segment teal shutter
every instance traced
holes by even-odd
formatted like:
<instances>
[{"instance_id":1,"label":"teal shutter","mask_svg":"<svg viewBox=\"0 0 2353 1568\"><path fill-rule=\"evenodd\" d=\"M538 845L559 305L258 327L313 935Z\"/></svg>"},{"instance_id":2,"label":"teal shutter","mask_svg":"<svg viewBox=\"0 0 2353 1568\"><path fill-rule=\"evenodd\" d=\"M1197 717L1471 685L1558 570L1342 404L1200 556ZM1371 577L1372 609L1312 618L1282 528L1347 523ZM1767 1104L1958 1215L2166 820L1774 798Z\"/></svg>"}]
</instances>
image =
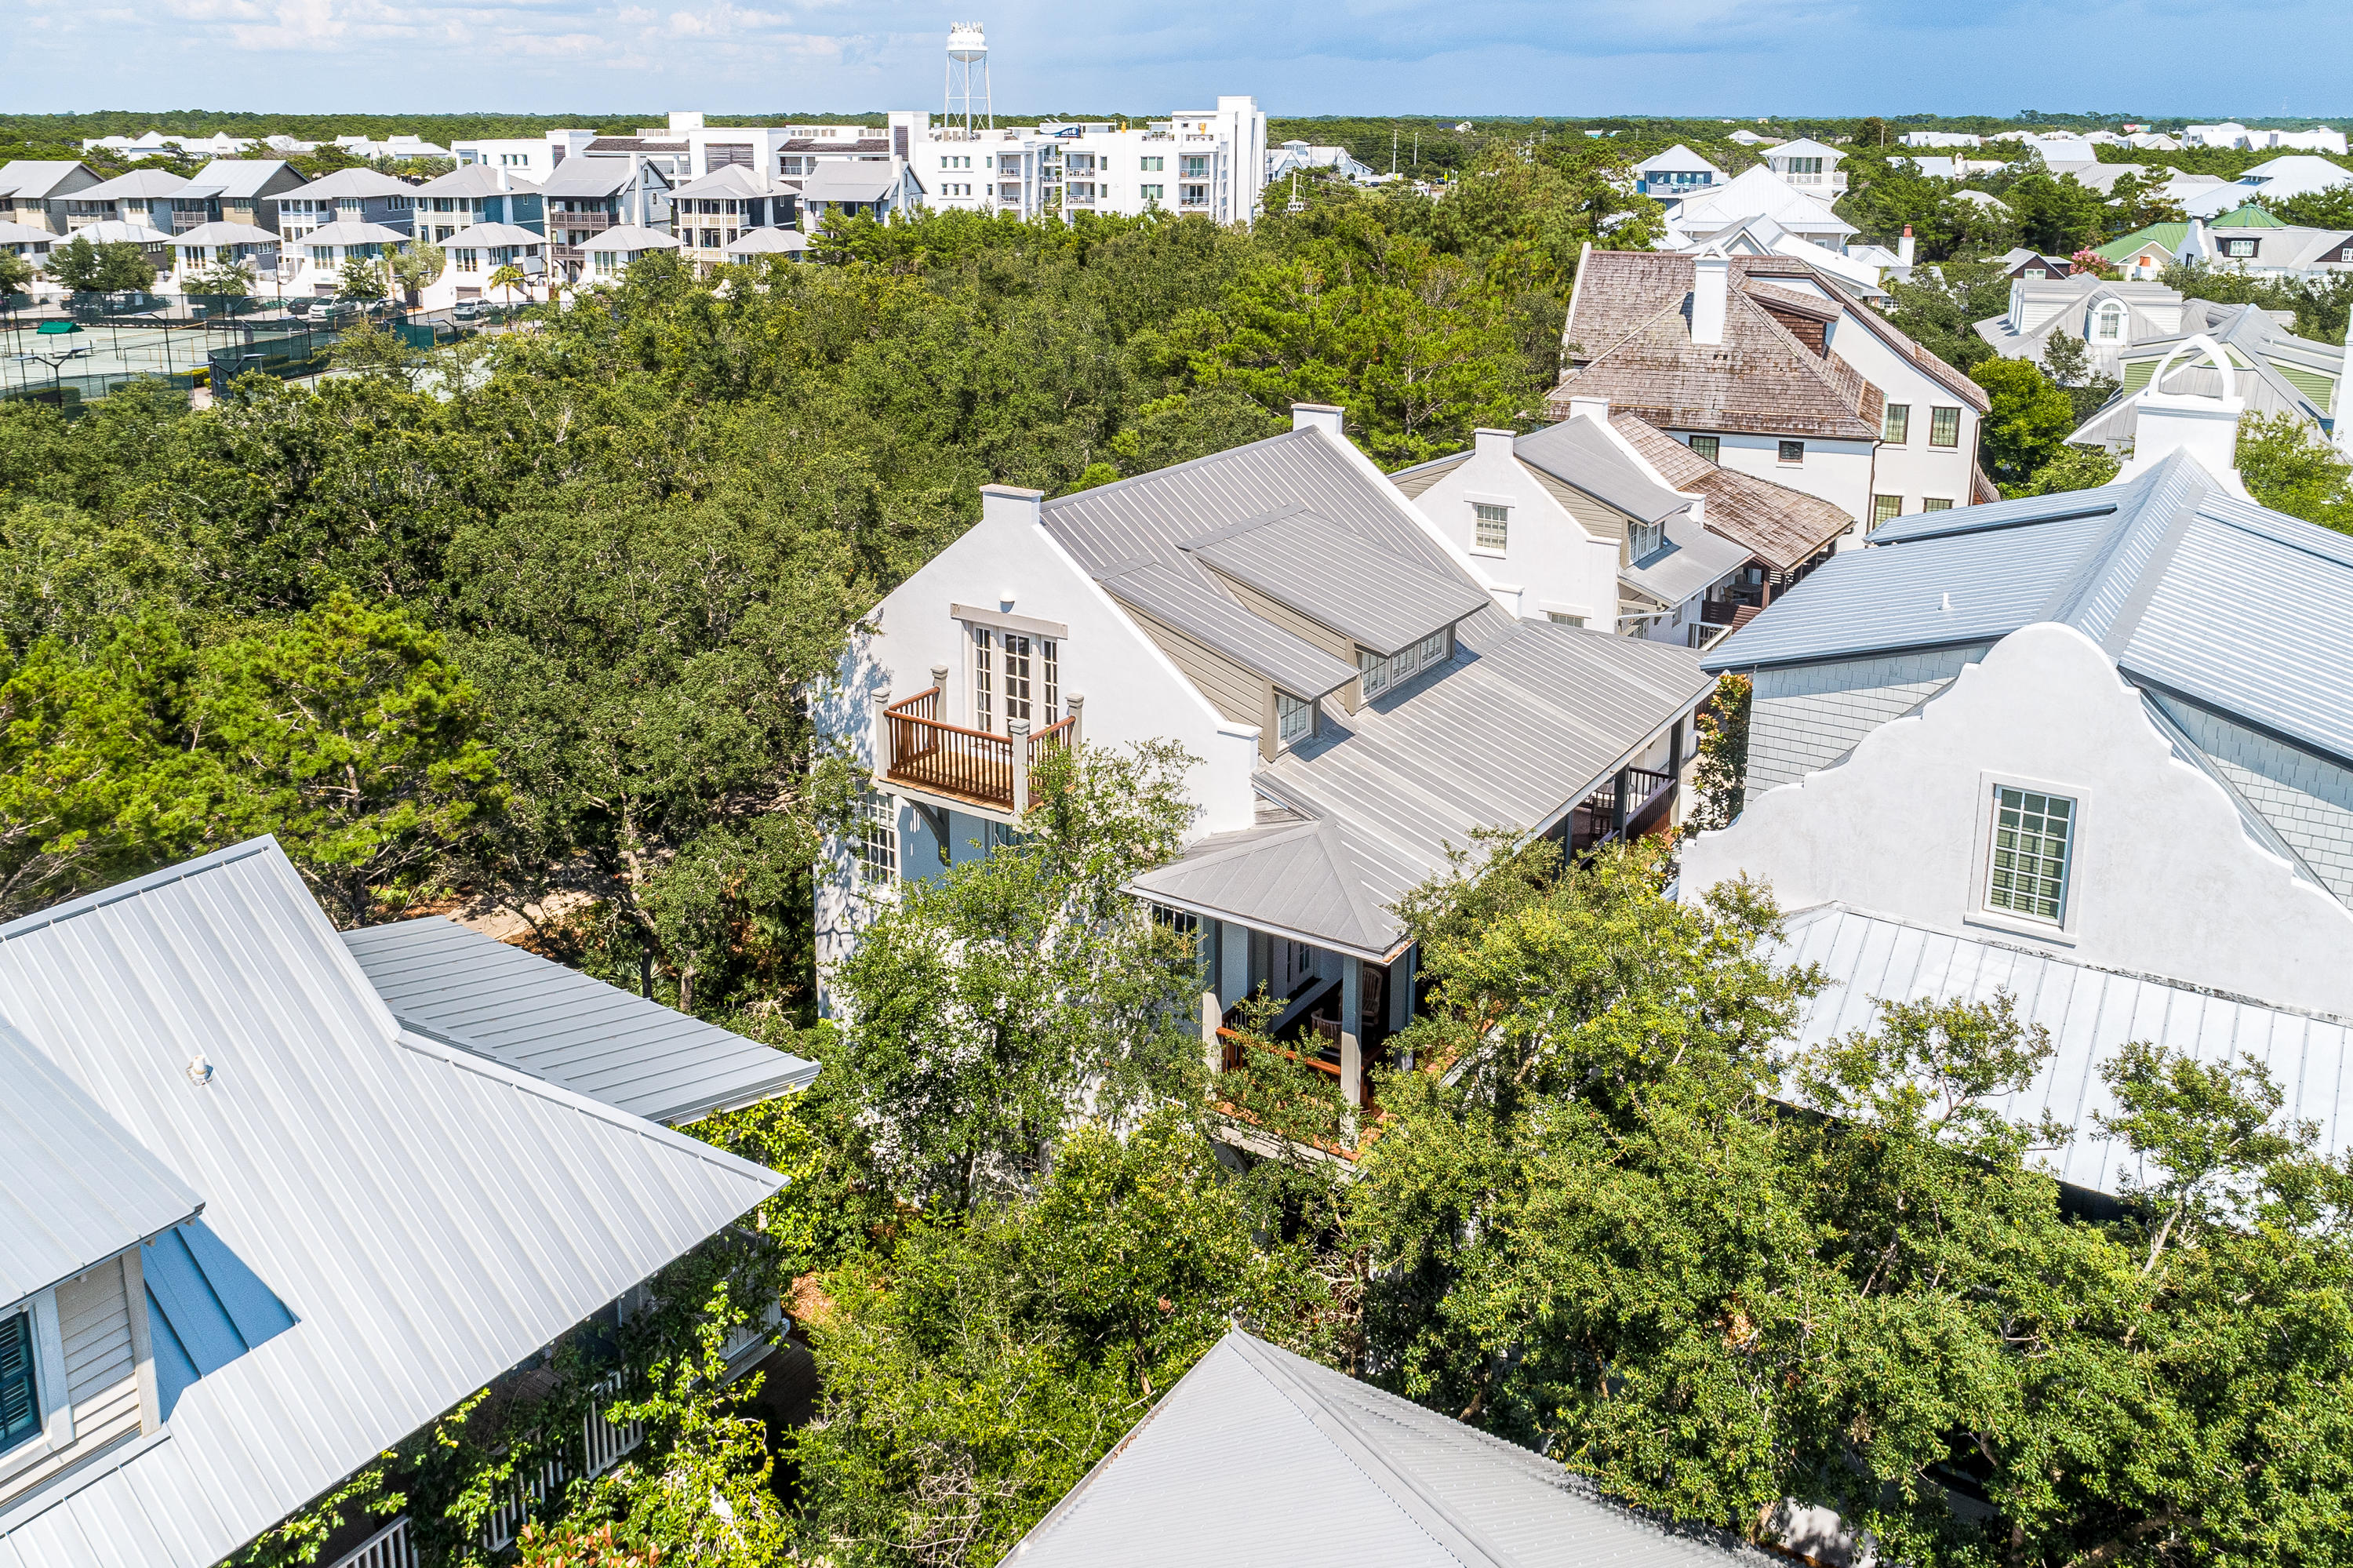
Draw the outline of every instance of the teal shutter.
<instances>
[{"instance_id":1,"label":"teal shutter","mask_svg":"<svg viewBox=\"0 0 2353 1568\"><path fill-rule=\"evenodd\" d=\"M32 1319L28 1313L18 1312L0 1319L0 1450L7 1449L37 1435L41 1429L40 1410L36 1372Z\"/></svg>"}]
</instances>

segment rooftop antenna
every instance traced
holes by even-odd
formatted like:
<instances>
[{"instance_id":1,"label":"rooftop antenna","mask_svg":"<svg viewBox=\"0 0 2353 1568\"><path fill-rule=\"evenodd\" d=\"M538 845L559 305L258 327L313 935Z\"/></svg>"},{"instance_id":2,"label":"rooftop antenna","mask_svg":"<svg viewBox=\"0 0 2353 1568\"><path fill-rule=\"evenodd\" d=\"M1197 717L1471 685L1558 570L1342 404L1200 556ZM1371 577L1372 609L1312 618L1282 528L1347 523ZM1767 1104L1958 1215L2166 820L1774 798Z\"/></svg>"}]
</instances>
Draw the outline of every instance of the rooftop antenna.
<instances>
[{"instance_id":1,"label":"rooftop antenna","mask_svg":"<svg viewBox=\"0 0 2353 1568\"><path fill-rule=\"evenodd\" d=\"M949 128L961 130L963 140L975 140L982 130L993 130L993 114L987 62L987 49L982 23L976 22L954 22L948 38L944 116Z\"/></svg>"}]
</instances>

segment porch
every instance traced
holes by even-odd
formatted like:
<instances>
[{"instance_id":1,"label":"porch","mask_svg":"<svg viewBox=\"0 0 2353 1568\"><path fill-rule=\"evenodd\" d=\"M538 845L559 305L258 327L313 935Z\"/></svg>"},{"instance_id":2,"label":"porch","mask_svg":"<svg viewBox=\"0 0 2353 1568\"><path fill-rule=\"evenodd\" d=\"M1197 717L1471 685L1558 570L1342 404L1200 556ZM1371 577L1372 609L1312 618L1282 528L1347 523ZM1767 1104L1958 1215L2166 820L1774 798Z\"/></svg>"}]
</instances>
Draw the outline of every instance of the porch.
<instances>
[{"instance_id":1,"label":"porch","mask_svg":"<svg viewBox=\"0 0 2353 1568\"><path fill-rule=\"evenodd\" d=\"M1068 715L1033 733L1025 719L1008 720L1003 734L951 724L941 717L946 670L935 667L931 688L895 703L887 692L876 696L875 772L878 782L936 808L962 810L1002 821L1018 821L1030 804L1032 777L1041 762L1080 744L1084 697L1070 695Z\"/></svg>"}]
</instances>

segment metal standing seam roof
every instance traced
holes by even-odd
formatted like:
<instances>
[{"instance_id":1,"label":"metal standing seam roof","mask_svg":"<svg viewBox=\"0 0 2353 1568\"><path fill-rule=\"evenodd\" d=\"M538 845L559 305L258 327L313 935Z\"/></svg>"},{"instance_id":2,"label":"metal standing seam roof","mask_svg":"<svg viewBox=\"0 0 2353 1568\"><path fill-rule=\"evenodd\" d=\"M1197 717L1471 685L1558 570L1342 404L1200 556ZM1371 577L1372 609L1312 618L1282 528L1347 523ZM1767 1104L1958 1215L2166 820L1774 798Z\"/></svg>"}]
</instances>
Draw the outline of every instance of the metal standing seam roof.
<instances>
[{"instance_id":1,"label":"metal standing seam roof","mask_svg":"<svg viewBox=\"0 0 2353 1568\"><path fill-rule=\"evenodd\" d=\"M2126 1146L2100 1133L2092 1118L2116 1106L2097 1069L2127 1042L2147 1041L2208 1064L2247 1058L2265 1065L2285 1091L2285 1115L2319 1123L2323 1153L2334 1159L2353 1148L2353 1022L2299 1013L2158 979L2104 970L2004 943L1950 936L1833 904L1788 916L1778 955L1784 962L1820 965L1832 984L1809 1004L1794 1044L1807 1049L1875 1024L1878 1001L1984 1001L2001 990L2015 997L2020 1021L2047 1028L2056 1053L2026 1090L1992 1103L2013 1119L2035 1119L2047 1113L2075 1130L2072 1142L2039 1159L2061 1181L2094 1192L2116 1193L2124 1181L2147 1176Z\"/></svg>"},{"instance_id":2,"label":"metal standing seam roof","mask_svg":"<svg viewBox=\"0 0 2353 1568\"><path fill-rule=\"evenodd\" d=\"M327 223L288 240L289 244L333 246L407 244L412 237L385 226L365 221L346 220Z\"/></svg>"},{"instance_id":3,"label":"metal standing seam roof","mask_svg":"<svg viewBox=\"0 0 2353 1568\"><path fill-rule=\"evenodd\" d=\"M102 220L74 230L76 236L86 238L94 244L128 242L144 246L168 243L173 236L145 224L121 220ZM10 225L0 225L0 243L8 238L5 231Z\"/></svg>"},{"instance_id":4,"label":"metal standing seam roof","mask_svg":"<svg viewBox=\"0 0 2353 1568\"><path fill-rule=\"evenodd\" d=\"M1662 605L1676 606L1747 564L1753 554L1746 545L1712 531L1685 513L1668 517L1662 528L1664 541L1659 549L1620 569L1619 580Z\"/></svg>"},{"instance_id":5,"label":"metal standing seam roof","mask_svg":"<svg viewBox=\"0 0 2353 1568\"><path fill-rule=\"evenodd\" d=\"M202 1199L96 1105L39 1052L5 1024L0 1022L0 1149L5 1149L7 1181L0 1185L0 1311L200 1213Z\"/></svg>"},{"instance_id":6,"label":"metal standing seam roof","mask_svg":"<svg viewBox=\"0 0 2353 1568\"><path fill-rule=\"evenodd\" d=\"M538 190L547 197L607 197L628 188L638 177L639 164L627 158L573 156L557 164Z\"/></svg>"},{"instance_id":7,"label":"metal standing seam roof","mask_svg":"<svg viewBox=\"0 0 2353 1568\"><path fill-rule=\"evenodd\" d=\"M1304 506L1295 504L1229 524L1185 543L1182 549L1222 573L1383 656L1395 654L1492 603L1492 596L1456 570L1440 570L1377 547L1320 517Z\"/></svg>"},{"instance_id":8,"label":"metal standing seam roof","mask_svg":"<svg viewBox=\"0 0 2353 1568\"><path fill-rule=\"evenodd\" d=\"M1274 1563L1305 1568L1692 1568L1701 1564L1767 1564L1773 1559L1717 1531L1674 1525L1601 1497L1591 1484L1546 1458L1233 1330L1197 1363L1006 1557L1008 1565L1046 1568L1119 1563L1140 1568Z\"/></svg>"},{"instance_id":9,"label":"metal standing seam roof","mask_svg":"<svg viewBox=\"0 0 2353 1568\"><path fill-rule=\"evenodd\" d=\"M803 177L802 195L808 203L876 201L898 188L902 176L898 169L890 164L863 161L823 161Z\"/></svg>"},{"instance_id":10,"label":"metal standing seam roof","mask_svg":"<svg viewBox=\"0 0 2353 1568\"><path fill-rule=\"evenodd\" d=\"M1337 690L1358 677L1357 668L1257 615L1212 585L1146 559L1099 579L1103 590L1132 609L1197 638L1298 698L1313 701Z\"/></svg>"},{"instance_id":11,"label":"metal standing seam roof","mask_svg":"<svg viewBox=\"0 0 2353 1568\"><path fill-rule=\"evenodd\" d=\"M677 187L672 195L681 197L764 197L779 193L772 183L752 166L742 164L726 164Z\"/></svg>"},{"instance_id":12,"label":"metal standing seam roof","mask_svg":"<svg viewBox=\"0 0 2353 1568\"><path fill-rule=\"evenodd\" d=\"M74 169L85 167L77 160L13 160L0 165L0 192L16 195L48 197L57 194L57 187ZM67 193L79 199L80 192Z\"/></svg>"},{"instance_id":13,"label":"metal standing seam roof","mask_svg":"<svg viewBox=\"0 0 2353 1568\"><path fill-rule=\"evenodd\" d=\"M71 200L109 200L170 196L182 190L191 183L186 177L162 169L134 169L130 172L73 193Z\"/></svg>"},{"instance_id":14,"label":"metal standing seam roof","mask_svg":"<svg viewBox=\"0 0 2353 1568\"><path fill-rule=\"evenodd\" d=\"M579 249L638 253L649 250L680 248L682 242L673 236L643 226L617 225L592 233Z\"/></svg>"},{"instance_id":15,"label":"metal standing seam roof","mask_svg":"<svg viewBox=\"0 0 2353 1568\"><path fill-rule=\"evenodd\" d=\"M0 927L0 1016L207 1204L204 1224L291 1321L185 1387L163 1428L0 1512L0 1568L208 1568L381 1451L744 1213L782 1184L775 1173L489 1059L402 1030L271 840L240 845ZM184 1070L200 1053L216 1069L201 1087Z\"/></svg>"},{"instance_id":16,"label":"metal standing seam roof","mask_svg":"<svg viewBox=\"0 0 2353 1568\"><path fill-rule=\"evenodd\" d=\"M1629 458L1620 447L1588 418L1571 418L1515 438L1513 454L1520 461L1644 523L1656 523L1692 506L1692 498L1662 484Z\"/></svg>"},{"instance_id":17,"label":"metal standing seam roof","mask_svg":"<svg viewBox=\"0 0 2353 1568\"><path fill-rule=\"evenodd\" d=\"M2342 660L2341 605L2353 594L2353 539L2228 495L2185 453L2174 453L2136 479L2108 487L1895 519L1873 534L1871 549L1841 553L1702 659L1711 671L1820 662L1906 649L1994 640L2033 621L2063 620L2099 642L2130 677L2353 764L2353 681Z\"/></svg>"},{"instance_id":18,"label":"metal standing seam roof","mask_svg":"<svg viewBox=\"0 0 2353 1568\"><path fill-rule=\"evenodd\" d=\"M458 231L446 239L434 243L448 249L470 248L486 249L529 245L537 246L548 243L546 236L519 226L495 222L475 223Z\"/></svg>"},{"instance_id":19,"label":"metal standing seam roof","mask_svg":"<svg viewBox=\"0 0 2353 1568\"><path fill-rule=\"evenodd\" d=\"M313 200L416 196L420 186L369 168L348 168L338 170L282 193L280 200Z\"/></svg>"},{"instance_id":20,"label":"metal standing seam roof","mask_svg":"<svg viewBox=\"0 0 2353 1568\"><path fill-rule=\"evenodd\" d=\"M441 918L428 917L343 932L342 937L369 980L405 1028L484 1055L633 1115L675 1126L808 1086L818 1066Z\"/></svg>"},{"instance_id":21,"label":"metal standing seam roof","mask_svg":"<svg viewBox=\"0 0 2353 1568\"><path fill-rule=\"evenodd\" d=\"M1538 829L1553 821L1712 687L1689 650L1544 622L1517 622L1489 602L1456 625L1457 656L1392 688L1349 715L1326 708L1322 730L1252 776L1256 787L1313 820L1314 829L1261 830L1199 840L1184 859L1135 880L1138 893L1209 915L1294 932L1299 939L1379 959L1402 936L1389 905L1448 864L1448 847L1469 848L1480 828ZM1297 507L1338 534L1347 553L1477 588L1401 494L1331 435L1305 429L1044 503L1042 526L1111 593L1145 561L1220 599L1226 591L1184 546L1229 524ZM1178 628L1248 662L1206 617Z\"/></svg>"},{"instance_id":22,"label":"metal standing seam roof","mask_svg":"<svg viewBox=\"0 0 2353 1568\"><path fill-rule=\"evenodd\" d=\"M282 239L277 232L254 225L225 220L205 223L172 236L174 244L185 246L248 244L270 247L301 242Z\"/></svg>"},{"instance_id":23,"label":"metal standing seam roof","mask_svg":"<svg viewBox=\"0 0 2353 1568\"><path fill-rule=\"evenodd\" d=\"M774 254L797 254L807 251L808 242L807 236L797 230L776 227L761 227L742 231L737 238L723 247L725 253L733 255Z\"/></svg>"},{"instance_id":24,"label":"metal standing seam roof","mask_svg":"<svg viewBox=\"0 0 2353 1568\"><path fill-rule=\"evenodd\" d=\"M290 165L281 159L214 159L198 170L190 186L175 194L181 196L208 195L249 197L260 196L261 188L281 170L290 171ZM294 194L290 190L280 195Z\"/></svg>"},{"instance_id":25,"label":"metal standing seam roof","mask_svg":"<svg viewBox=\"0 0 2353 1568\"><path fill-rule=\"evenodd\" d=\"M495 167L486 164L466 164L414 187L414 194L422 196L457 196L478 197L511 195L540 195L542 186L511 168Z\"/></svg>"}]
</instances>

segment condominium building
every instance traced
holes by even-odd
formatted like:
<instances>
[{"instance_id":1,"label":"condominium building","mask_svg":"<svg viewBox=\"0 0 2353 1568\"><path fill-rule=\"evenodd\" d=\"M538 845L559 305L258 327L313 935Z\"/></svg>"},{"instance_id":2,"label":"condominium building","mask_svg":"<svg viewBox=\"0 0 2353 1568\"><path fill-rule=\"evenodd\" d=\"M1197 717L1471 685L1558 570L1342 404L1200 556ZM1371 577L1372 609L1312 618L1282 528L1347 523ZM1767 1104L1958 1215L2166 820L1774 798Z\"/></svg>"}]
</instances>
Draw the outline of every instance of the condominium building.
<instances>
[{"instance_id":1,"label":"condominium building","mask_svg":"<svg viewBox=\"0 0 2353 1568\"><path fill-rule=\"evenodd\" d=\"M1219 97L1215 109L1184 111L1138 126L1117 122L1044 122L1029 126L982 129L934 122L929 114L902 112L891 115L890 155L908 157L923 189L923 201L934 209L1008 212L1026 217L1048 212L1135 215L1155 209L1205 216L1219 223L1248 223L1258 216L1267 175L1267 118L1251 96Z\"/></svg>"}]
</instances>

